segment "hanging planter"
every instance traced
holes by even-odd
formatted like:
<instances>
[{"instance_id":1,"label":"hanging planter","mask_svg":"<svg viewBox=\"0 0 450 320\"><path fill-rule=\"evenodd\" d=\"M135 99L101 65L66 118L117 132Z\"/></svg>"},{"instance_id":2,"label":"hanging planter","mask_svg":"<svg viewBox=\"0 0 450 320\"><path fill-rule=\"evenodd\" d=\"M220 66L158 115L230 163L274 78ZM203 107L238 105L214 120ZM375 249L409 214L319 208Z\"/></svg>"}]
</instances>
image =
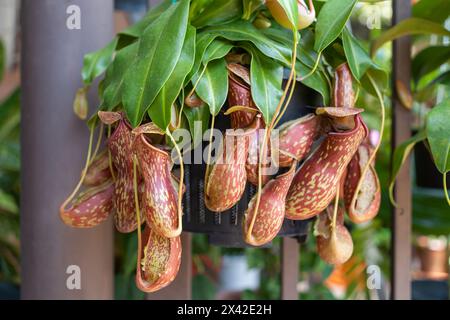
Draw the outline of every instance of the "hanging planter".
<instances>
[{"instance_id":1,"label":"hanging planter","mask_svg":"<svg viewBox=\"0 0 450 320\"><path fill-rule=\"evenodd\" d=\"M323 5L314 24L316 12L311 1L307 5L302 1L262 1L182 0L166 1L151 10L144 19L121 33L106 47L86 56L82 73L85 85L77 94L77 101L84 101L83 97L94 79L104 74L99 86L101 104L88 122L91 132L88 156L79 184L61 207L60 214L66 224L75 227L93 227L113 213L118 232L137 232L139 241L136 284L142 291L153 292L167 286L175 277L180 264L181 250L180 233L184 231L207 233L211 243L227 246L267 246L277 236L290 236L305 239L310 221L320 215L315 227L319 255L331 264L342 263L352 255L351 237L344 225L343 211L350 213L350 218L363 216L365 221L373 218L378 210L379 189L370 187L377 178L372 164L379 145L362 161L359 149L369 132L360 114L365 110L355 107L354 88L361 83L379 92L376 82L368 75L368 81L359 81L369 68L379 68L373 63L364 70L359 69L359 59L371 60L364 51L355 56L349 46L361 46L354 38L339 37L348 33L344 26L356 1L329 0ZM323 101L307 112L293 92L297 81L319 93ZM85 184L89 194L72 201ZM94 128L99 128L99 139L94 148ZM100 150L103 136L107 138L106 149ZM349 202L339 204L340 195ZM337 21L334 12L342 12Z\"/></svg>"},{"instance_id":2,"label":"hanging planter","mask_svg":"<svg viewBox=\"0 0 450 320\"><path fill-rule=\"evenodd\" d=\"M244 234L242 226L244 220L244 216L252 199L257 192L257 188L251 179L258 175L251 175L247 169L247 178L248 182L239 201L229 209L218 213L213 211L209 210L205 203L204 195L205 189L205 180L204 180L206 165L191 164L185 166L185 180L186 190L183 205L184 209L183 224L183 230L190 232L207 234L210 244L226 247L238 248L252 246L244 241ZM309 231L312 219L304 221L296 220L292 220L285 218L277 235L281 237L295 237L301 242L305 241ZM286 123L289 127L295 124L289 124L289 122L300 122L297 120L289 120L292 119L307 119L315 116L304 106L305 102L304 96L301 92L297 92L292 98L291 103L292 107L281 122ZM235 126L235 118L222 115L217 116L218 129L225 130L231 126ZM235 104L229 101L235 97L230 97L230 92L227 100L230 106ZM247 124L254 120L248 115L243 115L248 117ZM206 143L198 148L205 151ZM229 83L231 92L232 85L230 72ZM248 89L240 93L246 95L250 92ZM298 126L295 129L288 132L294 132L298 131ZM247 104L241 100L239 104ZM280 163L281 165L282 154L280 154ZM243 111L238 111L231 116ZM283 123L280 127L285 127ZM308 88L303 87L304 91ZM308 116L304 117L305 112ZM280 149L282 144L280 141Z\"/></svg>"}]
</instances>

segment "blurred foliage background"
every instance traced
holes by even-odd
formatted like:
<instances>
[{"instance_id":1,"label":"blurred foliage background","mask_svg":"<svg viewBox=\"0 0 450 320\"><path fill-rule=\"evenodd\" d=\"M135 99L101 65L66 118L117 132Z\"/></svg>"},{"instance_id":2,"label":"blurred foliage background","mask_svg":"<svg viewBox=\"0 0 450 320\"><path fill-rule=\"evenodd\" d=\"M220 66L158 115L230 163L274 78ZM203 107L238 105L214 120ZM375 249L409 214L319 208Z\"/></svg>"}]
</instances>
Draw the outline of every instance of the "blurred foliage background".
<instances>
[{"instance_id":1,"label":"blurred foliage background","mask_svg":"<svg viewBox=\"0 0 450 320\"><path fill-rule=\"evenodd\" d=\"M388 117L382 146L377 157L376 167L381 181L383 198L380 213L372 222L352 227L351 231L355 246L353 258L341 268L334 268L324 263L316 253L314 237L310 237L301 247L300 261L299 298L304 299L346 299L351 298L364 299L375 298L384 299L388 292L390 241L390 206L387 192L390 175L391 142L390 111L390 85L385 95ZM20 284L20 239L19 235L20 165L20 89L16 89L0 103L0 283ZM276 239L270 248L225 249L209 245L206 236L195 234L193 238L193 299L214 299L220 288L219 277L222 255L245 255L250 268L261 269L261 279L259 289L245 291L239 296L243 299L278 299L280 295L280 240ZM450 211L444 200L442 190L418 187L415 183L413 202L413 230L416 236L424 235L434 238L444 236L447 248L450 231ZM414 100L412 111L416 116L414 125L419 128L424 115L437 101L449 98L448 64L450 57L448 54L421 74L413 74L412 90L411 95ZM391 1L367 1L358 3L353 13L350 27L354 33L368 49L371 43L382 31L390 26L392 14ZM136 234L116 234L115 297L119 299L141 299L145 296L134 286L134 274L137 246ZM446 1L423 0L414 2L413 16L430 20L443 25L448 20L450 7ZM375 97L361 89L358 98L357 105L366 109L364 117L370 128L376 130L380 124L378 103ZM380 267L384 278L382 290L376 293L367 291L365 266L374 264ZM431 46L448 46L448 39L436 36L413 36L413 55ZM391 45L387 44L378 51L374 60L385 69L390 71L391 59ZM5 72L5 49L0 41L0 80ZM125 1L117 1L117 7L126 10L130 8ZM142 3L131 7L142 9L144 1L135 1ZM430 55L429 62L436 57ZM315 1L319 8L321 1ZM442 77L444 81L435 81Z\"/></svg>"}]
</instances>

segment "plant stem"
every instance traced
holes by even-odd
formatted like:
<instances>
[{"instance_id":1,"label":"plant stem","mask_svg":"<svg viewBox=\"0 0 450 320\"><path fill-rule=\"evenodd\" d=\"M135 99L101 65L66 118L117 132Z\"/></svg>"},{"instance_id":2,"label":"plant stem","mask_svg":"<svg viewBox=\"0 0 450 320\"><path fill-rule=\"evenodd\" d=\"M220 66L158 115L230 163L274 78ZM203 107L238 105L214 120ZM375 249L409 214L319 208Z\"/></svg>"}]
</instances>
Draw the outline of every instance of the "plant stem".
<instances>
[{"instance_id":1,"label":"plant stem","mask_svg":"<svg viewBox=\"0 0 450 320\"><path fill-rule=\"evenodd\" d=\"M181 105L180 110L178 116L176 127L177 129L180 128L181 124L181 122L184 106L184 101Z\"/></svg>"},{"instance_id":2,"label":"plant stem","mask_svg":"<svg viewBox=\"0 0 450 320\"><path fill-rule=\"evenodd\" d=\"M262 190L262 158L265 152L265 148L267 144L266 142L268 137L268 133L269 129L267 127L264 131L264 136L260 154L258 160L258 188L256 196L256 202L253 216L246 234L245 238L249 243L250 241L254 224L256 220L256 217L258 213L260 203Z\"/></svg>"},{"instance_id":3,"label":"plant stem","mask_svg":"<svg viewBox=\"0 0 450 320\"><path fill-rule=\"evenodd\" d=\"M333 211L333 215L331 224L332 232L336 229L336 225L338 209L339 205L339 199L340 187L338 186L336 193L334 207Z\"/></svg>"},{"instance_id":4,"label":"plant stem","mask_svg":"<svg viewBox=\"0 0 450 320\"><path fill-rule=\"evenodd\" d=\"M288 107L293 95L295 87L295 85L292 85L290 91L289 95L284 106L277 119L275 122L273 127L275 128L278 124L281 119L285 113ZM296 74L294 70L294 72L294 80Z\"/></svg>"},{"instance_id":5,"label":"plant stem","mask_svg":"<svg viewBox=\"0 0 450 320\"><path fill-rule=\"evenodd\" d=\"M88 148L88 152L86 161L83 171L82 169L82 174L79 181L77 185L73 191L63 203L60 208L62 212L68 203L72 200L79 190L84 180L90 163L92 148L94 132L94 127L95 123L93 123L90 129L89 143Z\"/></svg>"},{"instance_id":6,"label":"plant stem","mask_svg":"<svg viewBox=\"0 0 450 320\"><path fill-rule=\"evenodd\" d=\"M177 234L180 234L182 231L182 199L183 195L184 175L184 166L182 154L178 146L169 129L166 129L166 133L169 137L172 142L173 143L178 155L180 164L180 175L178 193L178 223Z\"/></svg>"},{"instance_id":7,"label":"plant stem","mask_svg":"<svg viewBox=\"0 0 450 320\"><path fill-rule=\"evenodd\" d=\"M449 206L450 206L450 199L447 188L447 183L446 178L447 172L444 172L443 175L443 183L444 191L446 198L447 201Z\"/></svg>"},{"instance_id":8,"label":"plant stem","mask_svg":"<svg viewBox=\"0 0 450 320\"><path fill-rule=\"evenodd\" d=\"M139 251L137 256L139 257L140 256L141 246L141 224L140 217L139 198L138 194L137 173L137 162L136 155L134 155L133 158L133 183L134 195L136 214L137 225L138 241L138 249ZM139 267L140 262L138 257L137 266ZM139 268L137 268L138 272Z\"/></svg>"},{"instance_id":9,"label":"plant stem","mask_svg":"<svg viewBox=\"0 0 450 320\"><path fill-rule=\"evenodd\" d=\"M380 103L381 121L380 128L380 137L378 142L370 156L364 168L361 173L361 175L355 190L350 206L350 208L354 209L356 204L356 200L366 174L372 163L381 145L384 131L385 123L385 109L384 100L382 95L378 87L372 77L368 74L368 78L374 88L377 96Z\"/></svg>"},{"instance_id":10,"label":"plant stem","mask_svg":"<svg viewBox=\"0 0 450 320\"><path fill-rule=\"evenodd\" d=\"M310 72L304 76L299 78L299 81L303 81L304 80L313 74L316 70L320 61L321 56L321 52L319 52L314 65Z\"/></svg>"},{"instance_id":11,"label":"plant stem","mask_svg":"<svg viewBox=\"0 0 450 320\"><path fill-rule=\"evenodd\" d=\"M291 84L295 87L295 82L293 78L295 73L295 66L297 55L298 34L296 30L293 30L294 42L292 57L291 68L290 74L288 80L286 84L286 87L280 100L275 110L274 114L268 127L269 131L274 128L274 124L277 118L282 106L286 99L286 96L290 88Z\"/></svg>"},{"instance_id":12,"label":"plant stem","mask_svg":"<svg viewBox=\"0 0 450 320\"><path fill-rule=\"evenodd\" d=\"M200 80L205 72L207 67L207 66L206 64L203 68L203 69L195 83L192 89L187 96L188 97L192 96L194 93L198 85Z\"/></svg>"},{"instance_id":13,"label":"plant stem","mask_svg":"<svg viewBox=\"0 0 450 320\"><path fill-rule=\"evenodd\" d=\"M207 179L209 174L211 157L211 147L213 135L213 132L215 124L215 115L212 115L211 119L211 123L210 134L208 144L208 154L206 166L205 175L205 182L207 182Z\"/></svg>"},{"instance_id":14,"label":"plant stem","mask_svg":"<svg viewBox=\"0 0 450 320\"><path fill-rule=\"evenodd\" d=\"M91 165L97 154L100 147L103 135L103 131L104 127L103 123L100 123L100 127L97 141L96 146L93 153L92 152L91 158L89 162L88 168Z\"/></svg>"},{"instance_id":15,"label":"plant stem","mask_svg":"<svg viewBox=\"0 0 450 320\"><path fill-rule=\"evenodd\" d=\"M258 160L258 188L256 196L256 202L253 216L249 226L249 228L245 237L247 241L249 241L258 212L261 198L262 188L262 159L265 154L266 148L268 144L268 138L270 137L270 133L274 126L275 122L283 104L285 101L287 93L289 90L292 82L292 86L295 86L294 76L295 74L295 66L297 55L298 33L294 26L292 32L294 37L292 54L291 71L285 89L281 98L277 106L269 126L264 130L264 136L262 145Z\"/></svg>"}]
</instances>

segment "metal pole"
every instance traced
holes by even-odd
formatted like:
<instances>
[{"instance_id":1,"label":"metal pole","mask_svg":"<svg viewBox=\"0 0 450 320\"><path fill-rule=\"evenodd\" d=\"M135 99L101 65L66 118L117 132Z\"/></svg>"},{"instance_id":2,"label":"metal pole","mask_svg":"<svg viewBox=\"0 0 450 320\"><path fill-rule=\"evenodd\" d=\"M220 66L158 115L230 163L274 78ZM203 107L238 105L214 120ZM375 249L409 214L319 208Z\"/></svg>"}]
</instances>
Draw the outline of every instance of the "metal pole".
<instances>
[{"instance_id":1,"label":"metal pole","mask_svg":"<svg viewBox=\"0 0 450 320\"><path fill-rule=\"evenodd\" d=\"M410 270L411 262L411 235L412 215L411 200L412 202L411 187L410 166L407 160L401 170L398 176L394 194L399 207L393 208L392 215L392 261L391 280L392 286L391 299L400 300L411 299L411 274ZM403 37L393 42L393 55L392 64L393 68L392 79L393 96L392 103L393 107L392 112L392 150L404 141L410 137L411 131L410 127L411 119L410 111L402 106L395 89L397 81L401 81L408 89L410 84L411 62L411 43L409 37ZM411 16L411 2L408 0L393 1L393 25Z\"/></svg>"},{"instance_id":2,"label":"metal pole","mask_svg":"<svg viewBox=\"0 0 450 320\"><path fill-rule=\"evenodd\" d=\"M23 38L22 43L22 66L23 94L21 143L22 149L21 239L22 251L22 299L109 299L113 297L113 231L111 221L97 228L88 230L73 229L64 225L58 215L58 207L77 183L86 156L88 141L87 126L72 113L72 103L76 89L81 86L80 72L84 54L106 45L113 35L113 0L49 0L45 1L25 0L23 4L22 17ZM66 11L69 5L77 5L81 11L81 29L69 30L65 23L70 15ZM80 269L81 289L68 289L66 282L70 275L77 275L77 265ZM90 104L93 108L97 103L91 98ZM67 269L71 264L75 267L67 274Z\"/></svg>"},{"instance_id":3,"label":"metal pole","mask_svg":"<svg viewBox=\"0 0 450 320\"><path fill-rule=\"evenodd\" d=\"M299 244L296 238L282 237L281 252L281 300L298 300L298 294L297 287L299 271Z\"/></svg>"},{"instance_id":4,"label":"metal pole","mask_svg":"<svg viewBox=\"0 0 450 320\"><path fill-rule=\"evenodd\" d=\"M146 300L190 300L192 295L192 255L191 234L186 232L181 235L182 247L182 260L181 264L180 269L176 278L170 285L165 288L154 293L150 293L146 295Z\"/></svg>"}]
</instances>

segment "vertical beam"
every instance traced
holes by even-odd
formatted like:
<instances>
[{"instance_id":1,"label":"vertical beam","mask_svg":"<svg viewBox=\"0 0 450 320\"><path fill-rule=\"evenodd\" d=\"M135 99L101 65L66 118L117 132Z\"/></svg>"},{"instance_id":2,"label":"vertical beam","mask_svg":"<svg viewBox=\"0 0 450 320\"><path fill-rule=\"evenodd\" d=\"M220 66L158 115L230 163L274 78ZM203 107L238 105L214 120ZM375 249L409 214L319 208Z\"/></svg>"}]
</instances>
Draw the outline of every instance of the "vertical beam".
<instances>
[{"instance_id":1,"label":"vertical beam","mask_svg":"<svg viewBox=\"0 0 450 320\"><path fill-rule=\"evenodd\" d=\"M299 244L297 240L298 239L287 237L282 238L281 251L281 300L298 300L298 294L297 287L299 271Z\"/></svg>"},{"instance_id":2,"label":"vertical beam","mask_svg":"<svg viewBox=\"0 0 450 320\"><path fill-rule=\"evenodd\" d=\"M154 293L150 293L146 295L146 300L190 300L192 295L192 257L191 234L185 232L181 234L182 250L182 258L180 269L177 276L173 282L168 286Z\"/></svg>"},{"instance_id":3,"label":"vertical beam","mask_svg":"<svg viewBox=\"0 0 450 320\"><path fill-rule=\"evenodd\" d=\"M392 215L392 261L391 280L392 286L391 299L411 299L411 274L410 270L411 260L411 232L412 218L411 203L412 199L411 192L410 164L406 161L398 176L394 194L399 207L393 208ZM405 86L409 88L410 79L411 57L411 42L409 37L403 37L393 42L393 57L392 61L393 67L392 80L393 96L392 103L393 107L392 120L392 150L405 140L410 137L410 131L411 115L409 111L402 106L395 89L397 81L401 81ZM411 11L411 4L409 0L400 0L396 1L392 1L393 9L393 25L406 18L410 17Z\"/></svg>"},{"instance_id":4,"label":"vertical beam","mask_svg":"<svg viewBox=\"0 0 450 320\"><path fill-rule=\"evenodd\" d=\"M21 137L22 155L21 234L22 256L22 299L109 299L113 297L113 231L111 221L93 229L86 230L67 227L61 221L58 214L58 207L77 183L86 155L88 132L86 125L75 116L72 110L72 103L76 89L81 86L80 72L84 54L106 45L113 35L113 0L50 0L44 1L24 0L22 10L22 26L23 30L22 59L23 96ZM81 10L81 30L69 30L66 26L66 19L70 16L66 12L68 5L77 5ZM69 290L66 285L67 277L66 270L72 264L80 267L81 290ZM90 104L93 108L97 103L91 98Z\"/></svg>"}]
</instances>

